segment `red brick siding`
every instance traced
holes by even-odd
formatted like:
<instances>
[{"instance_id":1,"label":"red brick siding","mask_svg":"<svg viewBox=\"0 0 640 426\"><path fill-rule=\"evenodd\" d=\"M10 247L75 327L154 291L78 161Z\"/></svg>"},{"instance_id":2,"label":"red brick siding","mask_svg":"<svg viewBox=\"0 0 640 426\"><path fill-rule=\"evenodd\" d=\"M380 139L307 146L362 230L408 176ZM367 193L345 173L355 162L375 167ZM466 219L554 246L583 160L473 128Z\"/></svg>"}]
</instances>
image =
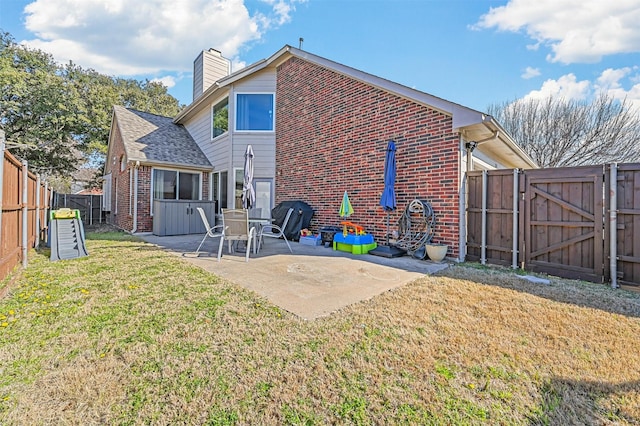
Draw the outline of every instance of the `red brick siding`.
<instances>
[{"instance_id":1,"label":"red brick siding","mask_svg":"<svg viewBox=\"0 0 640 426\"><path fill-rule=\"evenodd\" d=\"M109 217L110 223L122 229L129 231L132 229L133 222L132 217L129 213L129 186L130 182L129 175L129 165L121 172L121 158L125 155L124 146L120 132L117 126L114 126L111 143L112 144L110 152L111 157L106 160L110 162L110 167L112 178L111 203L111 213Z\"/></svg>"},{"instance_id":2,"label":"red brick siding","mask_svg":"<svg viewBox=\"0 0 640 426\"><path fill-rule=\"evenodd\" d=\"M125 151L121 135L116 125L111 142L111 160L112 184L112 195L111 206L112 210L109 216L109 222L122 229L131 232L133 228L133 215L129 213L129 204L133 199L133 195L130 199L130 183L129 170L133 168L133 164L128 163L124 171L120 172L120 160ZM137 222L136 233L153 232L153 218L150 211L151 207L150 203L152 187L151 176L153 167L142 165L138 168L138 179ZM209 188L209 172L202 172L202 199L207 199ZM116 213L116 196L118 209Z\"/></svg>"},{"instance_id":3,"label":"red brick siding","mask_svg":"<svg viewBox=\"0 0 640 426\"><path fill-rule=\"evenodd\" d=\"M437 220L434 241L447 243L450 247L449 256L457 256L459 249L458 231L459 227L459 135L452 131L452 120L449 116L342 75L296 58L292 58L278 67L277 76L276 151L276 203L286 200L300 199L310 204L316 212L312 222L313 229L326 225L336 225L342 220L338 214L343 192L347 190L355 212L348 220L362 225L381 242L386 232L386 212L378 205L384 185L383 176L384 160L387 143L391 139L396 141L397 178L395 187L399 209L391 213L391 230L398 229L395 224L406 206L413 199L425 199L432 204Z\"/></svg>"}]
</instances>

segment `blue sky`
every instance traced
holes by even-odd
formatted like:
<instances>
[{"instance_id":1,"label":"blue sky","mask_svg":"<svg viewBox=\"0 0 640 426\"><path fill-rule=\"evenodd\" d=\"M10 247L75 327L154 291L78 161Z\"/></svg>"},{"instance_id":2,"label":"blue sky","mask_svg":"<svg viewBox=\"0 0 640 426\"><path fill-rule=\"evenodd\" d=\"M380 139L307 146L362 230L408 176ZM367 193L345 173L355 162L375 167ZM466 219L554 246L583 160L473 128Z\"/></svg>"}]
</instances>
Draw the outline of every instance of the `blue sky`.
<instances>
[{"instance_id":1,"label":"blue sky","mask_svg":"<svg viewBox=\"0 0 640 426\"><path fill-rule=\"evenodd\" d=\"M170 93L186 105L191 102L193 59L203 50L213 47L232 60L235 70L271 55L287 44L298 47L300 36L304 38L302 49L332 60L484 112L490 104L512 101L518 98L557 95L570 99L589 99L602 90L640 105L640 0L206 0L0 0L0 29L11 33L17 41L50 52L60 62L71 61L106 74L139 79L157 79L167 84Z\"/></svg>"}]
</instances>

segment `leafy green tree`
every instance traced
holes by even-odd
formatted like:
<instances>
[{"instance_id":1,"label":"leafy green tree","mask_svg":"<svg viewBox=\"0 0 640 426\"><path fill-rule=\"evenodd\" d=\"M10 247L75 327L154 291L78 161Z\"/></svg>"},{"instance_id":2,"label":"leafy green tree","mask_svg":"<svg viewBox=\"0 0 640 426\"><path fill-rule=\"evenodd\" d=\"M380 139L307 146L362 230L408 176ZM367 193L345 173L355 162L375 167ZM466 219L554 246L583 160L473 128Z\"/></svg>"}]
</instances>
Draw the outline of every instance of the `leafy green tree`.
<instances>
[{"instance_id":1,"label":"leafy green tree","mask_svg":"<svg viewBox=\"0 0 640 426\"><path fill-rule=\"evenodd\" d=\"M5 32L0 36L2 40L0 47L0 124L5 131L8 146L14 154L29 161L31 167L44 174L66 173L73 170L77 160L74 154L74 136L78 127L79 117L82 107L73 87L57 72L58 68L51 56L41 51L27 49L16 44Z\"/></svg>"},{"instance_id":2,"label":"leafy green tree","mask_svg":"<svg viewBox=\"0 0 640 426\"><path fill-rule=\"evenodd\" d=\"M160 83L107 76L90 69L85 69L71 62L63 66L56 63L52 56L42 51L18 45L10 34L0 30L0 127L5 131L8 146L13 154L27 160L32 168L46 176L68 177L76 170L89 164L95 167L99 176L103 167L114 104L165 116L175 116L183 106L173 97L167 93L167 88Z\"/></svg>"}]
</instances>

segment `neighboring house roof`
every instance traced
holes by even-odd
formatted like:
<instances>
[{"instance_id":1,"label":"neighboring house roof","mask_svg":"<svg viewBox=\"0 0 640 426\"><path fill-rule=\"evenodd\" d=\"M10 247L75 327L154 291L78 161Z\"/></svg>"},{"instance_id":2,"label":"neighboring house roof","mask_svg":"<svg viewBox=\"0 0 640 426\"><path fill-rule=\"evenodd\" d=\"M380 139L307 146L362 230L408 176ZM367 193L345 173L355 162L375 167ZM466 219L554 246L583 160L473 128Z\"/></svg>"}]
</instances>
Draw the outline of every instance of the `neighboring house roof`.
<instances>
[{"instance_id":1,"label":"neighboring house roof","mask_svg":"<svg viewBox=\"0 0 640 426\"><path fill-rule=\"evenodd\" d=\"M100 188L93 188L91 189L84 189L80 191L75 193L75 195L101 195L103 194L103 190Z\"/></svg>"},{"instance_id":2,"label":"neighboring house roof","mask_svg":"<svg viewBox=\"0 0 640 426\"><path fill-rule=\"evenodd\" d=\"M286 45L269 58L261 60L229 75L219 80L209 88L197 99L181 111L174 119L175 124L183 123L221 94L228 86L257 72L266 68L275 67L292 57L296 57L386 91L444 113L452 117L453 129L461 132L468 141L479 141L478 148L481 152L485 150L502 158L504 162L512 167L533 168L538 167L534 160L525 153L495 119L489 115L443 99L341 64L290 46Z\"/></svg>"},{"instance_id":3,"label":"neighboring house roof","mask_svg":"<svg viewBox=\"0 0 640 426\"><path fill-rule=\"evenodd\" d=\"M140 161L141 164L174 166L203 169L213 169L211 164L184 126L174 123L172 118L125 108L121 106L114 106L114 120L121 134L126 155L128 161Z\"/></svg>"}]
</instances>

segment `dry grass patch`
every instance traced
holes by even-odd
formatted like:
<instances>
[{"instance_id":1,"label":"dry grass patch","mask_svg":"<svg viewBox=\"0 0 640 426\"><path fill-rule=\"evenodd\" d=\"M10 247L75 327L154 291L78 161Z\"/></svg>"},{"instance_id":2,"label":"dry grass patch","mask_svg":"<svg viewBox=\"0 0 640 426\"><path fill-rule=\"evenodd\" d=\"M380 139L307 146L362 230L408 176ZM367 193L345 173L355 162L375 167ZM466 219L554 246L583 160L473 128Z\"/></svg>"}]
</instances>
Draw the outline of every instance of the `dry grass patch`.
<instances>
[{"instance_id":1,"label":"dry grass patch","mask_svg":"<svg viewBox=\"0 0 640 426\"><path fill-rule=\"evenodd\" d=\"M549 286L527 283L509 271L458 266L316 321L303 321L255 295L155 248L121 233L88 234L90 257L49 263L47 251L39 252L0 304L6 325L0 329L0 424L15 424L457 424L640 424L640 298L635 294L584 283L556 280Z\"/></svg>"}]
</instances>

